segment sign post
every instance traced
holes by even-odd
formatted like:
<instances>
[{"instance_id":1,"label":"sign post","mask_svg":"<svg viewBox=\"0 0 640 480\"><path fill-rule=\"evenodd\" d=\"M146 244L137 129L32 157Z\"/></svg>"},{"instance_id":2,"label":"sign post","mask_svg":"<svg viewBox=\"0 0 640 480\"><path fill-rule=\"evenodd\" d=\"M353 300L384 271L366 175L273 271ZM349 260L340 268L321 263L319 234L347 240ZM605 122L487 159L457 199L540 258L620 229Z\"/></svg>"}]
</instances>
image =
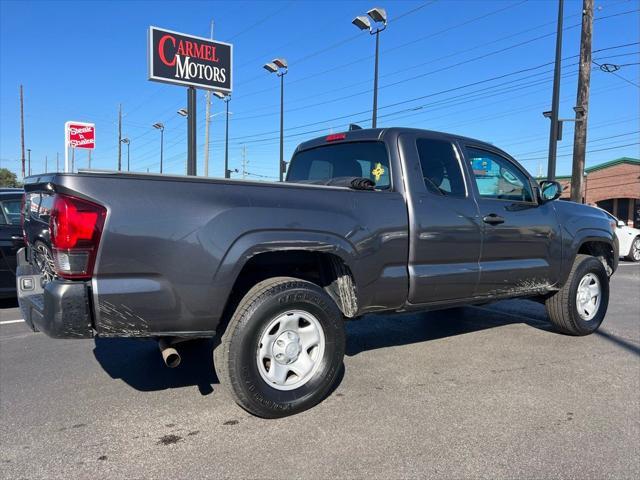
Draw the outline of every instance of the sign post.
<instances>
[{"instance_id":1,"label":"sign post","mask_svg":"<svg viewBox=\"0 0 640 480\"><path fill-rule=\"evenodd\" d=\"M149 30L148 49L148 80L184 86L188 87L187 93L188 125L188 146L187 175L197 175L196 134L196 88L218 91L228 94L232 92L232 68L233 48L231 44L157 28L152 26Z\"/></svg>"},{"instance_id":2,"label":"sign post","mask_svg":"<svg viewBox=\"0 0 640 480\"><path fill-rule=\"evenodd\" d=\"M69 121L65 123L65 153L64 172L66 173L70 171L69 158L69 147L73 148L75 153L75 148L89 149L89 154L95 147L95 124L75 121Z\"/></svg>"}]
</instances>

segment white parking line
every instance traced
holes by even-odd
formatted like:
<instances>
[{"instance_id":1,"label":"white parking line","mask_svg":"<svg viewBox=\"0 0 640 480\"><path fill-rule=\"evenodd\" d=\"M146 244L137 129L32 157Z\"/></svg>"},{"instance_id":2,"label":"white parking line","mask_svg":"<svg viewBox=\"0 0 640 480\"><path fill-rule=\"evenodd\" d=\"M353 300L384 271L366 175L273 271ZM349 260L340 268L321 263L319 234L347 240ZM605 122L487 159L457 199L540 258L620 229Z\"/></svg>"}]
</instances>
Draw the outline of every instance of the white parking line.
<instances>
[{"instance_id":1,"label":"white parking line","mask_svg":"<svg viewBox=\"0 0 640 480\"><path fill-rule=\"evenodd\" d=\"M24 322L24 320L22 319L16 319L18 320L14 320L0 321L0 325L2 325L18 323Z\"/></svg>"}]
</instances>

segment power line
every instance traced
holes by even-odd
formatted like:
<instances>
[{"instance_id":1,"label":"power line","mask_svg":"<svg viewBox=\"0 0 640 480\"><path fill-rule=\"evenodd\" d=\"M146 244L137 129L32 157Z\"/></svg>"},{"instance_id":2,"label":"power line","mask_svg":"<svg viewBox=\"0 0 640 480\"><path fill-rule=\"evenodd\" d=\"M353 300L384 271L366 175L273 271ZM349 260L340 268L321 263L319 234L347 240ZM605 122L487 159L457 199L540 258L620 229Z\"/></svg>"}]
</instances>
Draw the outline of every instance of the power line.
<instances>
[{"instance_id":1,"label":"power line","mask_svg":"<svg viewBox=\"0 0 640 480\"><path fill-rule=\"evenodd\" d=\"M379 107L380 110L412 102L455 91L504 78L522 73L527 73L552 64L554 62L547 62L542 64L518 70L504 74L458 86L432 93L415 97ZM319 121L312 122L297 126L284 129L289 131L352 117L358 115L369 113L371 109L339 116ZM248 135L231 138L230 141L243 140L261 136L274 134L279 132L274 130ZM631 44L624 44L620 46L613 47L609 47L596 51L602 51L640 43L640 42L635 42ZM574 55L566 59L574 58L578 55ZM380 87L385 88L386 86Z\"/></svg>"}]
</instances>

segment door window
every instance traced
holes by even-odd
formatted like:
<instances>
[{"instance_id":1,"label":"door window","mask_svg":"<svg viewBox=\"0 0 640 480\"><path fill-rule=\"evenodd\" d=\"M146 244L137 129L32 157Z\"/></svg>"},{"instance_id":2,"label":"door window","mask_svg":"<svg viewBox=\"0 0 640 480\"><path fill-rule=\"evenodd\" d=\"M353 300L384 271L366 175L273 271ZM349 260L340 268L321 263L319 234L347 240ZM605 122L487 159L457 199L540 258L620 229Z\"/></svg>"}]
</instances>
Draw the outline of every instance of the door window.
<instances>
[{"instance_id":1,"label":"door window","mask_svg":"<svg viewBox=\"0 0 640 480\"><path fill-rule=\"evenodd\" d=\"M21 216L20 212L21 206L21 200L8 200L3 202L2 203L2 210L6 219L2 218L6 223L10 224L19 225L21 221Z\"/></svg>"},{"instance_id":2,"label":"door window","mask_svg":"<svg viewBox=\"0 0 640 480\"><path fill-rule=\"evenodd\" d=\"M486 198L512 201L533 202L532 190L528 177L510 161L499 155L488 151L467 147L467 154L480 196Z\"/></svg>"},{"instance_id":3,"label":"door window","mask_svg":"<svg viewBox=\"0 0 640 480\"><path fill-rule=\"evenodd\" d=\"M449 141L430 139L418 139L416 142L424 182L427 189L432 193L451 196L464 197L466 193L464 181L459 162L453 145Z\"/></svg>"}]
</instances>

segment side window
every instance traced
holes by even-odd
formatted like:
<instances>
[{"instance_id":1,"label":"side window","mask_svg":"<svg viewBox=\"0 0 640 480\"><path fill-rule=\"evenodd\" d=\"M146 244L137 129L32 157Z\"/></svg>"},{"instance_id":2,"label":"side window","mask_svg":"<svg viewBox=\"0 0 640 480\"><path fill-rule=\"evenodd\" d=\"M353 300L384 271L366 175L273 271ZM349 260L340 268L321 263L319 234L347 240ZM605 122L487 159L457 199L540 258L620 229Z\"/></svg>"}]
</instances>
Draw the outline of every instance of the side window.
<instances>
[{"instance_id":1,"label":"side window","mask_svg":"<svg viewBox=\"0 0 640 480\"><path fill-rule=\"evenodd\" d=\"M0 202L0 206L3 208L0 211L0 225L7 225L8 223L6 218L4 214L4 209L2 204Z\"/></svg>"},{"instance_id":2,"label":"side window","mask_svg":"<svg viewBox=\"0 0 640 480\"><path fill-rule=\"evenodd\" d=\"M38 213L40 202L40 194L36 193L32 193L27 195L26 206L30 217L37 219L38 217Z\"/></svg>"},{"instance_id":3,"label":"side window","mask_svg":"<svg viewBox=\"0 0 640 480\"><path fill-rule=\"evenodd\" d=\"M41 221L45 222L49 222L50 215L53 204L53 196L44 194L41 196L41 200L39 208L39 217Z\"/></svg>"},{"instance_id":4,"label":"side window","mask_svg":"<svg viewBox=\"0 0 640 480\"><path fill-rule=\"evenodd\" d=\"M424 181L426 187L430 192L443 195L462 197L466 196L465 186L463 177L453 144L447 141L431 139L418 139L416 143Z\"/></svg>"},{"instance_id":5,"label":"side window","mask_svg":"<svg viewBox=\"0 0 640 480\"><path fill-rule=\"evenodd\" d=\"M3 219L6 223L16 225L20 225L21 215L20 211L21 205L21 200L7 200L2 203Z\"/></svg>"},{"instance_id":6,"label":"side window","mask_svg":"<svg viewBox=\"0 0 640 480\"><path fill-rule=\"evenodd\" d=\"M487 198L515 201L533 202L533 197L529 180L515 165L505 158L491 152L468 147L467 154L480 196Z\"/></svg>"}]
</instances>

